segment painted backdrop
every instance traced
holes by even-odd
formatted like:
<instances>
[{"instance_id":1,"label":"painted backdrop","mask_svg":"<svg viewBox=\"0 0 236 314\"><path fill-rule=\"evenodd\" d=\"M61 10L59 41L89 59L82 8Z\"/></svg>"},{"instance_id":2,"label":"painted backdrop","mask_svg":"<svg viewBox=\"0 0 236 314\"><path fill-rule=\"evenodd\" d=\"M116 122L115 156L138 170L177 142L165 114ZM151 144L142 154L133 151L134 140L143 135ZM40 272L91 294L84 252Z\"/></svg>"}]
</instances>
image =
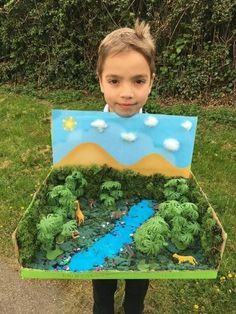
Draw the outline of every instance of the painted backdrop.
<instances>
[{"instance_id":1,"label":"painted backdrop","mask_svg":"<svg viewBox=\"0 0 236 314\"><path fill-rule=\"evenodd\" d=\"M93 164L102 165L106 164L117 169L130 169L145 175L150 175L155 173L159 173L168 176L182 176L187 178L190 176L190 172L197 122L197 117L153 114L137 114L129 118L121 117L114 113L91 111L61 110L52 110L52 131L53 163L54 167L81 165L89 166Z\"/></svg>"}]
</instances>

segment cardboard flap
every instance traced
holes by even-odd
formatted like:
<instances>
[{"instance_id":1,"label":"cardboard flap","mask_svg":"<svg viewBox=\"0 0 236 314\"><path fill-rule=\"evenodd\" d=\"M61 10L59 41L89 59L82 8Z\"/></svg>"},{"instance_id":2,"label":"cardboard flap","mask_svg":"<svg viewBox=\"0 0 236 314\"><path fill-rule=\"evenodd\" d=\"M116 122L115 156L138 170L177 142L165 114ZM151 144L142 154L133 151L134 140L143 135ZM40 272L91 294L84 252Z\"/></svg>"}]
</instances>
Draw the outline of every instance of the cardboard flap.
<instances>
[{"instance_id":1,"label":"cardboard flap","mask_svg":"<svg viewBox=\"0 0 236 314\"><path fill-rule=\"evenodd\" d=\"M117 169L129 169L145 175L150 175L158 173L168 176L182 176L188 178L190 174L192 158L197 122L197 117L153 114L137 114L129 118L121 117L114 113L90 111L62 110L52 110L52 135L53 157L53 167L80 165L88 166L94 164L103 165L105 164Z\"/></svg>"}]
</instances>

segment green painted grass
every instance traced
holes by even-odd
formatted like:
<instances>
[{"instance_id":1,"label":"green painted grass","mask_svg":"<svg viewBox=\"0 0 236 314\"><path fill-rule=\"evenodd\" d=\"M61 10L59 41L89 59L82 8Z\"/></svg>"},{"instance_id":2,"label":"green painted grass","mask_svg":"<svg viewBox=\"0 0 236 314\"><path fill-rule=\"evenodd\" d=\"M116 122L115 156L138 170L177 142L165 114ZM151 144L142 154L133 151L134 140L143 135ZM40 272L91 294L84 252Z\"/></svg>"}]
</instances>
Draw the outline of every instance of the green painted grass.
<instances>
[{"instance_id":1,"label":"green painted grass","mask_svg":"<svg viewBox=\"0 0 236 314\"><path fill-rule=\"evenodd\" d=\"M236 299L236 192L236 111L229 107L213 107L203 108L195 104L189 104L164 107L152 100L148 106L152 109L158 108L158 112L172 114L198 115L199 119L192 169L198 181L208 197L219 217L228 235L227 243L218 278L214 280L152 280L146 300L146 313L163 313L167 314L182 313L224 313L231 314L235 313ZM1 138L0 153L0 255L14 258L11 240L11 235L31 200L33 194L49 172L52 160L50 144L50 109L102 110L104 104L101 97L86 96L79 92L51 92L23 93L12 92L5 88L0 88L0 116L1 120L0 129ZM117 294L118 312L122 313L120 306L123 293L124 282L120 282L120 289ZM233 278L227 278L229 271ZM72 307L76 309L77 299Z\"/></svg>"}]
</instances>

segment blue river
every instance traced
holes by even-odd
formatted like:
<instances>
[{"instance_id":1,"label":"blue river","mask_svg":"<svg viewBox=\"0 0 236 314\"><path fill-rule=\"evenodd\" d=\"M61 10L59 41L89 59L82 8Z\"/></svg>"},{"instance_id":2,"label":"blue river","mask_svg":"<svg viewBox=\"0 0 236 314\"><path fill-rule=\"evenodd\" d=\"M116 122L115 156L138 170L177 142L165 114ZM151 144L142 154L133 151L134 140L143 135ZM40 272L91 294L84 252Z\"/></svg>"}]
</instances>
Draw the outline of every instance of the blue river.
<instances>
[{"instance_id":1,"label":"blue river","mask_svg":"<svg viewBox=\"0 0 236 314\"><path fill-rule=\"evenodd\" d=\"M142 200L142 201L132 206L129 211L127 215L122 217L122 219L118 221L113 229L109 233L104 236L100 238L92 245L84 251L74 254L68 264L69 270L74 272L87 271L94 269L98 266L104 265L105 258L111 258L119 253L122 249L125 244L131 244L133 241L133 233L148 219L155 214L155 210L152 208L153 204L151 200Z\"/></svg>"}]
</instances>

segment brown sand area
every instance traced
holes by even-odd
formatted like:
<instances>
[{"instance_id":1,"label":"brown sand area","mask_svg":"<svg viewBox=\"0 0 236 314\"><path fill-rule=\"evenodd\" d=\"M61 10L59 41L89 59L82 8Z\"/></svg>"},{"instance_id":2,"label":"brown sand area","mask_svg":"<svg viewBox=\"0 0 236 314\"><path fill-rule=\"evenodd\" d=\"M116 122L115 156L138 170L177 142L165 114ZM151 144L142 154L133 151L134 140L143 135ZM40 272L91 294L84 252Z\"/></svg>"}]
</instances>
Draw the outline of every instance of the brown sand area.
<instances>
[{"instance_id":1,"label":"brown sand area","mask_svg":"<svg viewBox=\"0 0 236 314\"><path fill-rule=\"evenodd\" d=\"M99 165L107 165L113 168L120 170L128 169L134 171L143 175L152 175L158 173L167 176L181 176L186 178L190 178L190 167L182 168L178 168L173 165L163 157L157 154L151 154L147 156L135 163L131 165L125 165L119 162L115 159L100 146L98 144L90 143L85 143L77 146L66 155L61 161L54 165L54 167L72 166L79 165L86 166L90 166L94 164Z\"/></svg>"}]
</instances>

